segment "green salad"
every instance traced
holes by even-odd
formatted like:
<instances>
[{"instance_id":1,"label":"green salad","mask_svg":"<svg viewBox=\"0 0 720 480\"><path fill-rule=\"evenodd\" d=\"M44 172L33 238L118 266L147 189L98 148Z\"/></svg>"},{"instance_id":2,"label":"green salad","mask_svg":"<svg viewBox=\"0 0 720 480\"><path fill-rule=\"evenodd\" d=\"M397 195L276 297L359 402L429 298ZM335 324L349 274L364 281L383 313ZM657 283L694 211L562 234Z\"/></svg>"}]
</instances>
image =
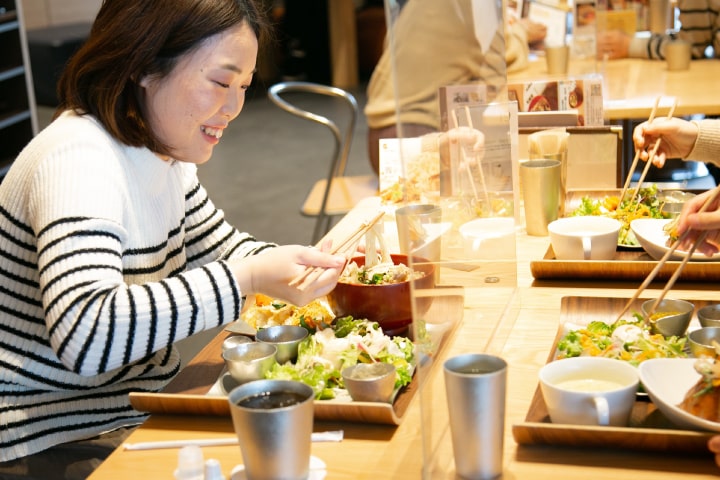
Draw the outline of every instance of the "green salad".
<instances>
[{"instance_id":1,"label":"green salad","mask_svg":"<svg viewBox=\"0 0 720 480\"><path fill-rule=\"evenodd\" d=\"M348 316L338 318L330 325L317 330L300 343L298 351L298 357L295 363L277 364L266 374L266 378L302 381L314 389L316 399L334 399L340 390L344 390L341 372L344 368L360 363L384 362L394 364L397 374L396 389L406 385L412 380L414 349L412 341L405 337L390 337L385 335L377 323Z\"/></svg>"},{"instance_id":2,"label":"green salad","mask_svg":"<svg viewBox=\"0 0 720 480\"><path fill-rule=\"evenodd\" d=\"M609 324L599 321L590 322L586 327L569 331L558 343L557 350L557 359L570 357L585 356L599 356L623 360L637 366L642 361L653 358L663 358L686 357L684 350L687 337L665 337L659 334L652 334L646 325L641 314L635 312L633 320L620 320L614 324Z\"/></svg>"},{"instance_id":3,"label":"green salad","mask_svg":"<svg viewBox=\"0 0 720 480\"><path fill-rule=\"evenodd\" d=\"M663 211L663 202L658 199L658 193L657 184L649 187L640 188L639 192L635 189L628 189L622 203L618 196L609 196L595 200L585 195L581 200L581 204L570 214L574 216L587 216L591 215L606 216L619 220L622 225L619 233L618 244L628 246L640 246L632 231L630 225L633 220L641 218L655 218L660 219L669 218L669 214Z\"/></svg>"}]
</instances>

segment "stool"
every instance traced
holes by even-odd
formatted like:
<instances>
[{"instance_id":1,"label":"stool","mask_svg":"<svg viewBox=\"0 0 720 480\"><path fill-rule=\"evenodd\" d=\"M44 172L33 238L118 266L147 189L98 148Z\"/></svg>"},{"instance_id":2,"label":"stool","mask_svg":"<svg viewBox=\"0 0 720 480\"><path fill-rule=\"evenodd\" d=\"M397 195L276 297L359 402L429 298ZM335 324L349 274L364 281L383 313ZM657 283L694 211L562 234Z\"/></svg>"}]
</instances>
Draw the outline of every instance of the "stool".
<instances>
[{"instance_id":1,"label":"stool","mask_svg":"<svg viewBox=\"0 0 720 480\"><path fill-rule=\"evenodd\" d=\"M56 106L59 104L56 92L56 86L60 75L67 62L87 38L91 28L92 23L77 23L73 24L57 25L27 31L27 37L36 102L41 105Z\"/></svg>"}]
</instances>

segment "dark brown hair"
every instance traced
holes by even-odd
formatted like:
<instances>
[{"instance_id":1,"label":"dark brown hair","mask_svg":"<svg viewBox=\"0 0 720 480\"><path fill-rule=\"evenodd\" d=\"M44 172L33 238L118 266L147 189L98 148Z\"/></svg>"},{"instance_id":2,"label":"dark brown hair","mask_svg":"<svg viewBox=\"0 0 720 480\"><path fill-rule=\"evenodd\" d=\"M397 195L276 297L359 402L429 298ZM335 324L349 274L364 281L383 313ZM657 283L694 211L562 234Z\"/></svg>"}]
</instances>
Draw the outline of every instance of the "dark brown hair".
<instances>
[{"instance_id":1,"label":"dark brown hair","mask_svg":"<svg viewBox=\"0 0 720 480\"><path fill-rule=\"evenodd\" d=\"M81 114L90 114L97 118L113 137L129 146L146 147L157 153L170 155L170 147L162 143L151 129L145 118L139 81L146 75L161 79L169 74L182 56L199 47L204 40L246 21L255 33L261 48L269 38L270 28L264 12L260 10L254 0L104 0L87 40L68 63L58 83L58 95L60 102L56 115L69 108Z\"/></svg>"}]
</instances>

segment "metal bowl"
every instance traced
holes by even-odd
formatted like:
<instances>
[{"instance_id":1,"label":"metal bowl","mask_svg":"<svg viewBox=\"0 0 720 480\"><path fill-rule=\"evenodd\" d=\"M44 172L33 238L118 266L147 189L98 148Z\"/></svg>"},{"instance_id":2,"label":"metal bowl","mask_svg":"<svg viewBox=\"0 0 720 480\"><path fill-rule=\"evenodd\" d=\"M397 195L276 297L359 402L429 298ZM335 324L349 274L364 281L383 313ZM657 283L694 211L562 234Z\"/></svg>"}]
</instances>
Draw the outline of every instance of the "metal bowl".
<instances>
[{"instance_id":1,"label":"metal bowl","mask_svg":"<svg viewBox=\"0 0 720 480\"><path fill-rule=\"evenodd\" d=\"M695 306L691 303L683 300L669 299L663 299L656 308L652 316L648 320L652 334L660 334L666 337L675 336L684 336L690 323ZM644 316L648 319L648 312L652 307L656 300L652 299L644 302L641 307Z\"/></svg>"},{"instance_id":2,"label":"metal bowl","mask_svg":"<svg viewBox=\"0 0 720 480\"><path fill-rule=\"evenodd\" d=\"M720 327L720 304L713 304L700 308L697 312L697 316L700 323L702 327Z\"/></svg>"},{"instance_id":3,"label":"metal bowl","mask_svg":"<svg viewBox=\"0 0 720 480\"><path fill-rule=\"evenodd\" d=\"M713 341L720 343L720 327L704 327L693 331L688 334L688 342L691 353L696 357L705 356L715 357L717 353L713 345Z\"/></svg>"},{"instance_id":4,"label":"metal bowl","mask_svg":"<svg viewBox=\"0 0 720 480\"><path fill-rule=\"evenodd\" d=\"M378 362L367 364L363 363L348 367L341 371L345 387L354 401L390 403L395 389L396 373L396 369L394 365L387 363Z\"/></svg>"},{"instance_id":5,"label":"metal bowl","mask_svg":"<svg viewBox=\"0 0 720 480\"><path fill-rule=\"evenodd\" d=\"M222 348L223 353L226 350L231 349L238 345L246 343L250 343L254 341L250 337L243 335L230 335L223 341Z\"/></svg>"},{"instance_id":6,"label":"metal bowl","mask_svg":"<svg viewBox=\"0 0 720 480\"><path fill-rule=\"evenodd\" d=\"M271 344L259 342L254 342L250 343L243 343L223 351L222 355L228 370L233 379L240 383L244 383L250 381L265 378L265 374L269 371L276 362L275 354L277 350L275 346Z\"/></svg>"},{"instance_id":7,"label":"metal bowl","mask_svg":"<svg viewBox=\"0 0 720 480\"><path fill-rule=\"evenodd\" d=\"M672 217L677 217L681 212L685 202L695 196L695 194L688 192L675 190L658 193L658 200L663 201L662 211L667 213Z\"/></svg>"},{"instance_id":8,"label":"metal bowl","mask_svg":"<svg viewBox=\"0 0 720 480\"><path fill-rule=\"evenodd\" d=\"M274 345L277 348L276 359L278 363L283 364L289 361L293 362L297 359L299 343L308 336L308 332L305 328L295 325L278 325L260 329L256 332L256 341Z\"/></svg>"}]
</instances>

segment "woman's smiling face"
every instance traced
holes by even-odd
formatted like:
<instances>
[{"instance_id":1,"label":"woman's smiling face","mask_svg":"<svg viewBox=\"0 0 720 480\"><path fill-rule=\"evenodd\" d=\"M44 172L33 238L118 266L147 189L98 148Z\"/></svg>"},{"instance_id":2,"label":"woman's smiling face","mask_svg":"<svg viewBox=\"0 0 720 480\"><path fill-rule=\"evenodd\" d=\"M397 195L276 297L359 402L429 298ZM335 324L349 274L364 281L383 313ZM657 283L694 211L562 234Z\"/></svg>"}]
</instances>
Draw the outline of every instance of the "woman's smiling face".
<instances>
[{"instance_id":1,"label":"woman's smiling face","mask_svg":"<svg viewBox=\"0 0 720 480\"><path fill-rule=\"evenodd\" d=\"M255 71L258 48L258 41L252 29L244 22L235 27L208 38L196 49L180 58L170 74L160 79L149 76L143 77L140 84L145 89L145 102L146 116L151 127L161 141L171 148L175 160L199 164L209 161L214 146L218 143L225 128L240 112L244 104L246 90L250 85Z\"/></svg>"}]
</instances>

